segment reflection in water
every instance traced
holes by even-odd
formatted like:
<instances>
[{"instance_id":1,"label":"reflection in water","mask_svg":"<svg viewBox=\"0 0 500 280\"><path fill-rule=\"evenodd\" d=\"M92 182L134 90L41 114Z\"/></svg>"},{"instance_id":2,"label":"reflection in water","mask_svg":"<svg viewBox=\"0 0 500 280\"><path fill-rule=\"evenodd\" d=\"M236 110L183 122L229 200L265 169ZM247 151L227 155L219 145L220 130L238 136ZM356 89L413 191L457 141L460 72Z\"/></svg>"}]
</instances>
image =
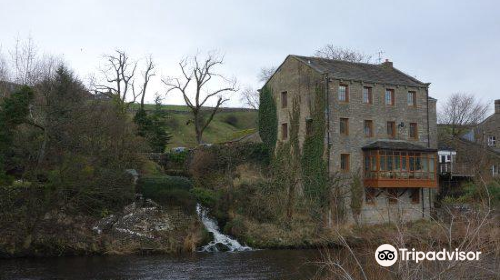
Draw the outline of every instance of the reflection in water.
<instances>
[{"instance_id":1,"label":"reflection in water","mask_svg":"<svg viewBox=\"0 0 500 280\"><path fill-rule=\"evenodd\" d=\"M275 279L299 280L308 279L313 277L317 268L312 262L318 261L320 256L317 250L260 250L247 252L196 253L176 256L165 255L143 256L104 256L82 257L39 258L0 260L0 279L21 279L25 280L54 279L141 279L147 280L166 279Z\"/></svg>"}]
</instances>

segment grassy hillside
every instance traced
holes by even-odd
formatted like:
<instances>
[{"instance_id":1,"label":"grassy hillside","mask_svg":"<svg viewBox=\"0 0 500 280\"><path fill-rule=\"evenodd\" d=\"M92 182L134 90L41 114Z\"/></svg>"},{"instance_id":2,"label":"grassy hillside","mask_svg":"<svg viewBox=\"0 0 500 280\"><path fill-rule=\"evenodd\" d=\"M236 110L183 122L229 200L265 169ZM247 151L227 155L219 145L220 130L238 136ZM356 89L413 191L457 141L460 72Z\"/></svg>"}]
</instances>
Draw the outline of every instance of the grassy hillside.
<instances>
[{"instance_id":1,"label":"grassy hillside","mask_svg":"<svg viewBox=\"0 0 500 280\"><path fill-rule=\"evenodd\" d=\"M222 108L205 131L203 135L203 140L207 143L219 143L228 141L255 132L257 127L257 111L241 108ZM161 108L169 112L169 131L172 135L172 139L167 148L177 147L181 146L188 147L193 147L197 145L193 123L187 123L192 117L188 107L179 105L165 105ZM154 109L154 105L148 103L145 110L150 110ZM136 109L137 105L131 108Z\"/></svg>"}]
</instances>

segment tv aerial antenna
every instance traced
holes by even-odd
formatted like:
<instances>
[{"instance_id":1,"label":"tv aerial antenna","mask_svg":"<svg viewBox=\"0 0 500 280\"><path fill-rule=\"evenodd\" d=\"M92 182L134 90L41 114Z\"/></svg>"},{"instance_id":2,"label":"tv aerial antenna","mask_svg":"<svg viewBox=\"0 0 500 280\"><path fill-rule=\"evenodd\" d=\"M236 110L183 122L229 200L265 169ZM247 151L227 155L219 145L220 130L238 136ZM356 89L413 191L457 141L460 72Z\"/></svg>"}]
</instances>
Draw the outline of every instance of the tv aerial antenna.
<instances>
[{"instance_id":1,"label":"tv aerial antenna","mask_svg":"<svg viewBox=\"0 0 500 280\"><path fill-rule=\"evenodd\" d=\"M380 64L382 60L382 56L385 52L383 50L379 50L381 51L377 52L378 56L378 63Z\"/></svg>"}]
</instances>

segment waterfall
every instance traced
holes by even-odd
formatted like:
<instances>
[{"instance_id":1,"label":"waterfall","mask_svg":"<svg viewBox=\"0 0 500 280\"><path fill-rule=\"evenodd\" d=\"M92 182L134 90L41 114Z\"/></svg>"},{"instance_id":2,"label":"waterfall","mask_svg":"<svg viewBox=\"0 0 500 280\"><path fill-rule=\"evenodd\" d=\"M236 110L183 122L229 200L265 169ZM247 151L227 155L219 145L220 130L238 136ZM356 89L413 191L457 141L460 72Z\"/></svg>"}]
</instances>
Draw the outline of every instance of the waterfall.
<instances>
[{"instance_id":1,"label":"waterfall","mask_svg":"<svg viewBox=\"0 0 500 280\"><path fill-rule=\"evenodd\" d=\"M238 241L220 232L219 228L215 219L208 217L208 209L204 208L199 204L197 204L196 209L197 213L205 227L209 232L213 234L214 240L210 242L206 245L201 248L199 252L214 252L225 251L225 250L233 252L236 251L249 251L254 250L250 247L241 245Z\"/></svg>"}]
</instances>

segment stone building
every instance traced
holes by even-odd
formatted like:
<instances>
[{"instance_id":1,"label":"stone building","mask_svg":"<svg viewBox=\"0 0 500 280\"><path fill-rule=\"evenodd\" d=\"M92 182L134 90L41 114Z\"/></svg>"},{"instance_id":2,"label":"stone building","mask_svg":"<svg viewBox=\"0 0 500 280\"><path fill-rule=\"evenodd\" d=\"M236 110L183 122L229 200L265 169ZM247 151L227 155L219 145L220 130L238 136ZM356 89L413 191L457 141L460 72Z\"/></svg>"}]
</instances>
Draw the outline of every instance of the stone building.
<instances>
[{"instance_id":1,"label":"stone building","mask_svg":"<svg viewBox=\"0 0 500 280\"><path fill-rule=\"evenodd\" d=\"M482 149L482 154L489 160L483 160L481 166L482 172L488 179L500 176L500 99L494 100L494 113L481 122L462 137L463 139L476 144L477 149ZM470 163L470 157L465 157L466 164L471 165L470 168L477 168L477 163ZM462 152L466 152L471 148L467 148Z\"/></svg>"},{"instance_id":2,"label":"stone building","mask_svg":"<svg viewBox=\"0 0 500 280\"><path fill-rule=\"evenodd\" d=\"M329 176L359 176L363 185L362 207L360 212L348 211L348 221L357 221L363 223L380 223L400 220L407 221L429 217L434 191L437 187L436 164L437 152L436 99L430 98L428 92L429 84L421 82L395 68L389 61L379 64L356 63L312 57L289 55L263 87L271 90L277 108L278 130L278 143L290 141L292 110L298 108L300 118L294 118L298 123L298 143L302 146L315 119L312 111L319 97L325 121L324 148ZM349 208L351 198L347 194L345 205Z\"/></svg>"}]
</instances>

